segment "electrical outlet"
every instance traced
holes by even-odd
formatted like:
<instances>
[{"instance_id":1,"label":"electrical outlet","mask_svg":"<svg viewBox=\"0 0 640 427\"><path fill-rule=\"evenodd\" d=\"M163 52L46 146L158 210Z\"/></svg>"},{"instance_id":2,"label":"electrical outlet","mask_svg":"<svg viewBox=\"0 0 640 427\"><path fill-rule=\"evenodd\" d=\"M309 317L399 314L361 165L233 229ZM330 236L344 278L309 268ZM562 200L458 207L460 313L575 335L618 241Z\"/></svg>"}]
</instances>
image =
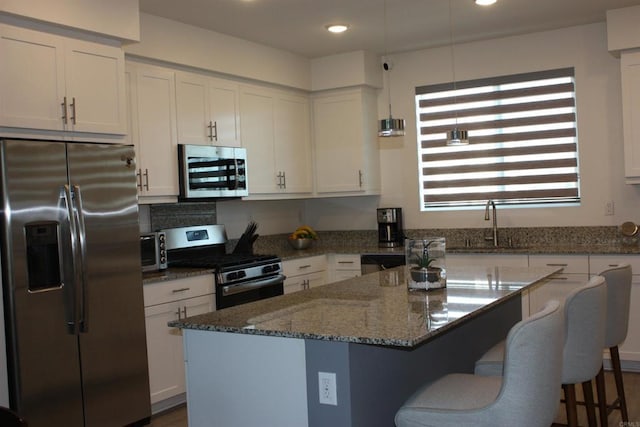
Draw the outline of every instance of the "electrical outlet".
<instances>
[{"instance_id":1,"label":"electrical outlet","mask_svg":"<svg viewBox=\"0 0 640 427\"><path fill-rule=\"evenodd\" d=\"M336 373L318 372L319 396L319 403L324 404L337 406L336 379Z\"/></svg>"},{"instance_id":2,"label":"electrical outlet","mask_svg":"<svg viewBox=\"0 0 640 427\"><path fill-rule=\"evenodd\" d=\"M605 203L605 214L606 216L610 216L614 215L614 201L612 200L610 200Z\"/></svg>"}]
</instances>

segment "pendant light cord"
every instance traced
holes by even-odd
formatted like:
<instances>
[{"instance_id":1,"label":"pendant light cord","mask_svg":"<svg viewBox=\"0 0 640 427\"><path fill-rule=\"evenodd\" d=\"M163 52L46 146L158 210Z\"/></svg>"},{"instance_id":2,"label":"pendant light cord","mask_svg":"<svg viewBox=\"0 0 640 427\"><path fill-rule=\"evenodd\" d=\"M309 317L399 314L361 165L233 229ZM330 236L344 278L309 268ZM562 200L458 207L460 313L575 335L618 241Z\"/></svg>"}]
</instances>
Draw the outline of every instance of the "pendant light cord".
<instances>
[{"instance_id":1,"label":"pendant light cord","mask_svg":"<svg viewBox=\"0 0 640 427\"><path fill-rule=\"evenodd\" d=\"M452 6L451 7L452 0L448 0L449 18L449 32L450 44L451 62L452 66L451 67L453 82L454 99L455 113L455 127L457 130L458 120L457 97L457 90L455 68L454 40L453 31Z\"/></svg>"},{"instance_id":2,"label":"pendant light cord","mask_svg":"<svg viewBox=\"0 0 640 427\"><path fill-rule=\"evenodd\" d=\"M389 118L391 119L392 115L391 104L392 106L391 97L391 93L390 89L391 81L390 71L391 67L388 63L388 59L387 42L387 1L383 0L383 40L384 50L385 64L384 68L386 72L387 76L388 101L389 105Z\"/></svg>"}]
</instances>

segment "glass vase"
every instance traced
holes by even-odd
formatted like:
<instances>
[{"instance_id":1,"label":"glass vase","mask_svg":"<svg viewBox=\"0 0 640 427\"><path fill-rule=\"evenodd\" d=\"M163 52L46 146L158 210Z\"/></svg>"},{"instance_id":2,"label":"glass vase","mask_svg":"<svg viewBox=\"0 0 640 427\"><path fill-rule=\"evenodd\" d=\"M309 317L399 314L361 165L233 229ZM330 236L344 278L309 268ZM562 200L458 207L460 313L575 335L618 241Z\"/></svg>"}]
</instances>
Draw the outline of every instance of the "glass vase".
<instances>
[{"instance_id":1,"label":"glass vase","mask_svg":"<svg viewBox=\"0 0 640 427\"><path fill-rule=\"evenodd\" d=\"M443 237L426 237L419 239L405 239L405 246L406 257L405 274L409 290L421 290L438 289L446 287L446 239Z\"/></svg>"}]
</instances>

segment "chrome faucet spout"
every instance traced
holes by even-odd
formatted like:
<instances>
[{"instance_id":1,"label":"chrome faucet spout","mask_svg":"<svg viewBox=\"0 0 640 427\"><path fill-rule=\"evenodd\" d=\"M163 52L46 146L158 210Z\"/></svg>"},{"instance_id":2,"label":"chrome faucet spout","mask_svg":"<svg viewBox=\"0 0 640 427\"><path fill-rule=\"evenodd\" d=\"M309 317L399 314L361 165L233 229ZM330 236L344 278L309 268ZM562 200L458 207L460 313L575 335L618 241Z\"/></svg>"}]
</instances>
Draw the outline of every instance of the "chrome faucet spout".
<instances>
[{"instance_id":1,"label":"chrome faucet spout","mask_svg":"<svg viewBox=\"0 0 640 427\"><path fill-rule=\"evenodd\" d=\"M490 214L489 209L492 208L493 219L492 226L492 236L493 246L496 247L498 246L498 233L497 222L496 207L494 201L491 199L489 199L486 204L485 209L485 215L484 219L488 221L490 218ZM487 240L491 240L488 237Z\"/></svg>"}]
</instances>

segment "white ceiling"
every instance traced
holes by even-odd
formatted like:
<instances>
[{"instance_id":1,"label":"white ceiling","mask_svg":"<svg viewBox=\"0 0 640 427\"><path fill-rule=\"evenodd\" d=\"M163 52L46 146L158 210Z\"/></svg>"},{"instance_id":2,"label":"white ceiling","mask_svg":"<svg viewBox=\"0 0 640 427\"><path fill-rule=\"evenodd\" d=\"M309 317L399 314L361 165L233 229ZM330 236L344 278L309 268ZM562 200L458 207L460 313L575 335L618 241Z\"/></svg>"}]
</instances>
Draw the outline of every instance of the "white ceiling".
<instances>
[{"instance_id":1,"label":"white ceiling","mask_svg":"<svg viewBox=\"0 0 640 427\"><path fill-rule=\"evenodd\" d=\"M142 12L167 18L295 53L310 58L358 50L367 50L380 54L398 52L451 44L448 0L140 0L140 8ZM495 5L488 7L476 6L472 0L451 0L453 28L453 38L456 43L532 32L605 21L607 10L640 4L640 0L498 0ZM327 32L323 26L335 22L348 23L351 27L348 32L336 35Z\"/></svg>"}]
</instances>

